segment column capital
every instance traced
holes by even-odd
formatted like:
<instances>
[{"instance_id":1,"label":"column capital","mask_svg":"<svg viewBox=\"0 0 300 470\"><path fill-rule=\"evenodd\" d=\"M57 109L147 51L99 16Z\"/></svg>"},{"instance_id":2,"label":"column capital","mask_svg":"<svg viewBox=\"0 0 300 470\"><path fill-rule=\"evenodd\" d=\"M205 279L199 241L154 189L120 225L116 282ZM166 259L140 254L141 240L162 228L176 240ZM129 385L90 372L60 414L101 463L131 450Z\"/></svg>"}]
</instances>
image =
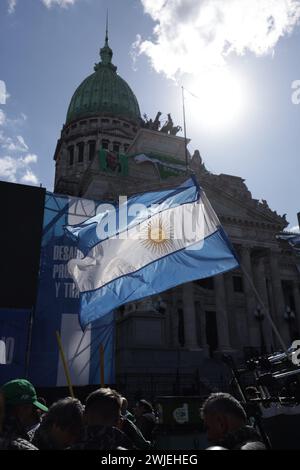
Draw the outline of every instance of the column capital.
<instances>
[{"instance_id":1,"label":"column capital","mask_svg":"<svg viewBox=\"0 0 300 470\"><path fill-rule=\"evenodd\" d=\"M253 248L253 246L249 244L242 244L244 245L240 245L239 249L238 247L238 252L240 255L240 257L246 259L251 258L251 252Z\"/></svg>"},{"instance_id":2,"label":"column capital","mask_svg":"<svg viewBox=\"0 0 300 470\"><path fill-rule=\"evenodd\" d=\"M268 249L269 253L268 252L269 256L270 257L278 257L281 253L281 249L277 247L273 247Z\"/></svg>"},{"instance_id":3,"label":"column capital","mask_svg":"<svg viewBox=\"0 0 300 470\"><path fill-rule=\"evenodd\" d=\"M250 251L253 247L253 245L249 243L247 243L240 245L239 248L241 251Z\"/></svg>"}]
</instances>

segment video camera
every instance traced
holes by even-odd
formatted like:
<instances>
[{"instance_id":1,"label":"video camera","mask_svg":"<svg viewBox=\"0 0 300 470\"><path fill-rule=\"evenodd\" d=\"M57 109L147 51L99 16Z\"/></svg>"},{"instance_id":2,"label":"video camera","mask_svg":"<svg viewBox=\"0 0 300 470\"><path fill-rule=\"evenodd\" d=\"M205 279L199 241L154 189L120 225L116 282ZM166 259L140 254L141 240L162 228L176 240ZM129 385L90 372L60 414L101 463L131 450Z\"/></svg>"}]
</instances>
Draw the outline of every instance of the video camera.
<instances>
[{"instance_id":1,"label":"video camera","mask_svg":"<svg viewBox=\"0 0 300 470\"><path fill-rule=\"evenodd\" d=\"M231 370L232 378L233 393L239 401L240 400L246 411L250 423L254 423L261 435L267 448L281 448L284 439L285 445L289 448L298 448L294 441L292 430L297 429L299 425L300 403L300 366L293 358L297 350L290 348L286 353L281 351L273 354L260 356L256 355L247 359L243 364L242 368L237 368L233 359L231 356L223 356L223 360ZM280 423L285 423L285 430L283 437Z\"/></svg>"},{"instance_id":2,"label":"video camera","mask_svg":"<svg viewBox=\"0 0 300 470\"><path fill-rule=\"evenodd\" d=\"M235 380L238 380L240 391L243 383L243 374L251 372L253 375L252 385L256 387L257 393L255 400L265 404L272 402L286 403L291 404L300 404L300 364L296 359L299 354L299 349L291 347L285 352L280 351L272 354L259 356L255 355L245 361L244 368L240 369L236 369L233 359L229 356L223 356L223 360L231 369L235 371ZM246 391L240 393L245 401L249 400ZM249 399L253 402L253 396Z\"/></svg>"},{"instance_id":3,"label":"video camera","mask_svg":"<svg viewBox=\"0 0 300 470\"><path fill-rule=\"evenodd\" d=\"M256 385L264 388L265 399L275 398L282 403L283 399L285 402L300 403L300 366L295 359L299 354L298 349L290 347L287 352L278 352L274 354L253 358L245 362L248 370L253 372L255 377Z\"/></svg>"}]
</instances>

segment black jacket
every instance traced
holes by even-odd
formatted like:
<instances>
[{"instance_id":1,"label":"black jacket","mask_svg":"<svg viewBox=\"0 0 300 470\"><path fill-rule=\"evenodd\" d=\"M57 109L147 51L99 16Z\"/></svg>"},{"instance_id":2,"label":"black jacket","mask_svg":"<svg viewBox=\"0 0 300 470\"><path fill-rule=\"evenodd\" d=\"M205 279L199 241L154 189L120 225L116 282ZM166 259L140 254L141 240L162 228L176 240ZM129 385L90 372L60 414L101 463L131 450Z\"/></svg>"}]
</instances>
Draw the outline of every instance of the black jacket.
<instances>
[{"instance_id":1,"label":"black jacket","mask_svg":"<svg viewBox=\"0 0 300 470\"><path fill-rule=\"evenodd\" d=\"M246 444L256 442L261 442L262 444L262 439L258 433L253 427L249 426L245 426L234 432L228 434L221 443L217 444L229 450L239 450Z\"/></svg>"}]
</instances>

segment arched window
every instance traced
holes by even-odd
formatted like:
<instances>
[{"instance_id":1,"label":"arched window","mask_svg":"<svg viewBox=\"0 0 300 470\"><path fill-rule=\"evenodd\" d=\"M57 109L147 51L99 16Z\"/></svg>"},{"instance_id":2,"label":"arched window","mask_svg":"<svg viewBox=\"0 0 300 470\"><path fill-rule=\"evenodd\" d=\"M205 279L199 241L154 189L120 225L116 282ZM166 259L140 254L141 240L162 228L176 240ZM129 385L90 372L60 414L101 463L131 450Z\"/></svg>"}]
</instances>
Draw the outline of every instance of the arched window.
<instances>
[{"instance_id":1,"label":"arched window","mask_svg":"<svg viewBox=\"0 0 300 470\"><path fill-rule=\"evenodd\" d=\"M92 161L95 155L96 149L96 141L94 140L88 142L89 146L89 161Z\"/></svg>"},{"instance_id":2,"label":"arched window","mask_svg":"<svg viewBox=\"0 0 300 470\"><path fill-rule=\"evenodd\" d=\"M120 145L122 145L118 142L113 142L113 151L118 153L120 149Z\"/></svg>"},{"instance_id":3,"label":"arched window","mask_svg":"<svg viewBox=\"0 0 300 470\"><path fill-rule=\"evenodd\" d=\"M78 150L78 163L82 163L84 160L84 142L81 142L77 144Z\"/></svg>"},{"instance_id":4,"label":"arched window","mask_svg":"<svg viewBox=\"0 0 300 470\"><path fill-rule=\"evenodd\" d=\"M108 150L109 148L109 140L105 139L103 139L101 143L102 145L102 149Z\"/></svg>"}]
</instances>

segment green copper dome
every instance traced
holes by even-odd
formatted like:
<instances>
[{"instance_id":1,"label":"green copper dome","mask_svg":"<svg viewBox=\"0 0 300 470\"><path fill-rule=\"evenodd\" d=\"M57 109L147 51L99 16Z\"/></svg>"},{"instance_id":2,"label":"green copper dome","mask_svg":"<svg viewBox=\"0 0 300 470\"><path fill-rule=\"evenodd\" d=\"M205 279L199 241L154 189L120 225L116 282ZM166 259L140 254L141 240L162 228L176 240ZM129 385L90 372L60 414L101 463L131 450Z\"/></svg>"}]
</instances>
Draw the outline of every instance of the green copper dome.
<instances>
[{"instance_id":1,"label":"green copper dome","mask_svg":"<svg viewBox=\"0 0 300 470\"><path fill-rule=\"evenodd\" d=\"M105 46L100 50L101 62L94 67L95 72L84 80L75 92L71 100L68 111L66 121L66 125L77 119L99 114L110 114L123 118L136 121L140 121L140 109L136 98L130 87L116 72L117 68L111 62L113 53L108 44L108 39L106 33Z\"/></svg>"}]
</instances>

